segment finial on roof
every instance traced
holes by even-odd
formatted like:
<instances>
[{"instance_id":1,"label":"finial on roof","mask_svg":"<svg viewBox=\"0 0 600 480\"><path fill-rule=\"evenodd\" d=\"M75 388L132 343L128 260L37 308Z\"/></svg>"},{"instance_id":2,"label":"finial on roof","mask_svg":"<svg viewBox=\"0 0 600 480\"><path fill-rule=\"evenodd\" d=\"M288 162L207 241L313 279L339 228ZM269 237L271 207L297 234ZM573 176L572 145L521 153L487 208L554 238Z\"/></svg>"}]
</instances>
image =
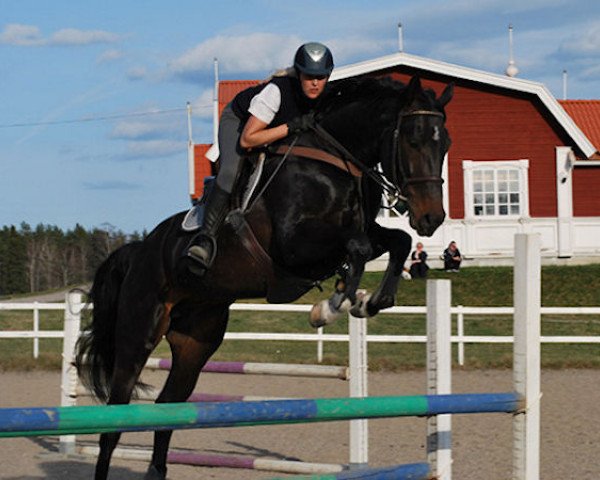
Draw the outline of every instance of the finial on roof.
<instances>
[{"instance_id":1,"label":"finial on roof","mask_svg":"<svg viewBox=\"0 0 600 480\"><path fill-rule=\"evenodd\" d=\"M505 71L505 74L510 77L515 77L519 72L518 68L516 67L513 55L513 28L512 24L509 24L509 63Z\"/></svg>"},{"instance_id":2,"label":"finial on roof","mask_svg":"<svg viewBox=\"0 0 600 480\"><path fill-rule=\"evenodd\" d=\"M567 71L565 68L563 71L563 100L567 100L567 84L568 76Z\"/></svg>"},{"instance_id":3,"label":"finial on roof","mask_svg":"<svg viewBox=\"0 0 600 480\"><path fill-rule=\"evenodd\" d=\"M398 50L399 52L403 52L404 48L403 47L403 35L402 24L400 21L398 24Z\"/></svg>"}]
</instances>

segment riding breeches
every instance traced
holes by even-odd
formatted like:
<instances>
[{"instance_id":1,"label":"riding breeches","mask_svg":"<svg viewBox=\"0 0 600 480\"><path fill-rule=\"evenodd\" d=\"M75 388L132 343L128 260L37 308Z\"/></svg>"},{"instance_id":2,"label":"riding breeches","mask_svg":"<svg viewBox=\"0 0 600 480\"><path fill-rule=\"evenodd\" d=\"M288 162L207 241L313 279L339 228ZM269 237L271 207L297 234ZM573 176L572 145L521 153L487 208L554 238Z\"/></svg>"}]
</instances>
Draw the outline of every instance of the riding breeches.
<instances>
[{"instance_id":1,"label":"riding breeches","mask_svg":"<svg viewBox=\"0 0 600 480\"><path fill-rule=\"evenodd\" d=\"M239 144L239 139L244 126L242 122L234 113L229 103L223 110L219 124L218 140L219 144L219 156L220 166L216 181L219 187L230 194L237 176L243 153Z\"/></svg>"}]
</instances>

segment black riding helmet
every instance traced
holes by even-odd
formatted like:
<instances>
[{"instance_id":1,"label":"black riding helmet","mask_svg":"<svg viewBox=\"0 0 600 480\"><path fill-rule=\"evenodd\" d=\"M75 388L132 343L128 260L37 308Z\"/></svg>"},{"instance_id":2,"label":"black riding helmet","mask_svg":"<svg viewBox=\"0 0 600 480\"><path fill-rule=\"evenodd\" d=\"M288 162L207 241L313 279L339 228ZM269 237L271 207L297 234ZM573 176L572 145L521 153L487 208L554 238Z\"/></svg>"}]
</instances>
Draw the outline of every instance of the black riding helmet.
<instances>
[{"instance_id":1,"label":"black riding helmet","mask_svg":"<svg viewBox=\"0 0 600 480\"><path fill-rule=\"evenodd\" d=\"M323 44L316 42L311 42L303 45L297 50L294 59L294 67L298 74L301 73L312 76L329 76L334 68L333 57L331 51Z\"/></svg>"}]
</instances>

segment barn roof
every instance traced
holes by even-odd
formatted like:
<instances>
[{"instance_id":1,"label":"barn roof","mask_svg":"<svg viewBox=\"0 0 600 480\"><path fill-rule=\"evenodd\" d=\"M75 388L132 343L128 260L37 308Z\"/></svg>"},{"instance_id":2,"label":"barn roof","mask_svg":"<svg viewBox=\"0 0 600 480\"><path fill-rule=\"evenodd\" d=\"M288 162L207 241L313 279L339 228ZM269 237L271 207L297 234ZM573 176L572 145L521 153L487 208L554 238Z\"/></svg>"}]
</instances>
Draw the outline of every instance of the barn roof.
<instances>
[{"instance_id":1,"label":"barn roof","mask_svg":"<svg viewBox=\"0 0 600 480\"><path fill-rule=\"evenodd\" d=\"M593 144L598 151L600 151L600 100L561 100L559 102Z\"/></svg>"},{"instance_id":2,"label":"barn roof","mask_svg":"<svg viewBox=\"0 0 600 480\"><path fill-rule=\"evenodd\" d=\"M350 77L404 65L410 67L452 77L459 78L506 89L536 95L579 148L588 158L595 154L597 149L582 131L573 119L544 85L540 83L492 73L417 56L401 52L338 68L333 71L332 80Z\"/></svg>"}]
</instances>

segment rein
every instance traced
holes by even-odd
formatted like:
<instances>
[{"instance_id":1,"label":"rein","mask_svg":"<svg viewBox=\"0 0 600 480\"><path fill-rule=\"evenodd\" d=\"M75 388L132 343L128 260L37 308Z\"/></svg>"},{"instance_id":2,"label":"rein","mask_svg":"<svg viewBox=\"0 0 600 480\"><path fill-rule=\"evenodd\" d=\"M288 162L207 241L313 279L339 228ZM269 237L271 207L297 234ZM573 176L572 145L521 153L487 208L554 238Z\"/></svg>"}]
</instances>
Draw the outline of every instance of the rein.
<instances>
[{"instance_id":1,"label":"rein","mask_svg":"<svg viewBox=\"0 0 600 480\"><path fill-rule=\"evenodd\" d=\"M345 159L355 166L379 185L385 191L396 199L406 201L406 198L401 195L399 190L378 171L365 165L350 152L336 139L319 124L317 124L313 127L313 131L324 140L340 152Z\"/></svg>"},{"instance_id":2,"label":"rein","mask_svg":"<svg viewBox=\"0 0 600 480\"><path fill-rule=\"evenodd\" d=\"M443 179L438 176L426 176L409 178L398 156L398 145L400 133L400 128L404 117L415 116L434 116L443 118L444 114L440 112L429 110L415 110L406 113L400 112L398 116L398 120L393 135L392 179L393 183L388 180L378 171L366 165L359 160L350 152L336 139L319 124L316 124L313 129L317 135L330 144L336 149L352 164L359 168L364 174L368 176L384 190L391 197L394 205L400 201L407 202L407 198L401 193L405 186L428 182L443 183ZM402 175L402 182L399 181L396 166L399 165Z\"/></svg>"}]
</instances>

